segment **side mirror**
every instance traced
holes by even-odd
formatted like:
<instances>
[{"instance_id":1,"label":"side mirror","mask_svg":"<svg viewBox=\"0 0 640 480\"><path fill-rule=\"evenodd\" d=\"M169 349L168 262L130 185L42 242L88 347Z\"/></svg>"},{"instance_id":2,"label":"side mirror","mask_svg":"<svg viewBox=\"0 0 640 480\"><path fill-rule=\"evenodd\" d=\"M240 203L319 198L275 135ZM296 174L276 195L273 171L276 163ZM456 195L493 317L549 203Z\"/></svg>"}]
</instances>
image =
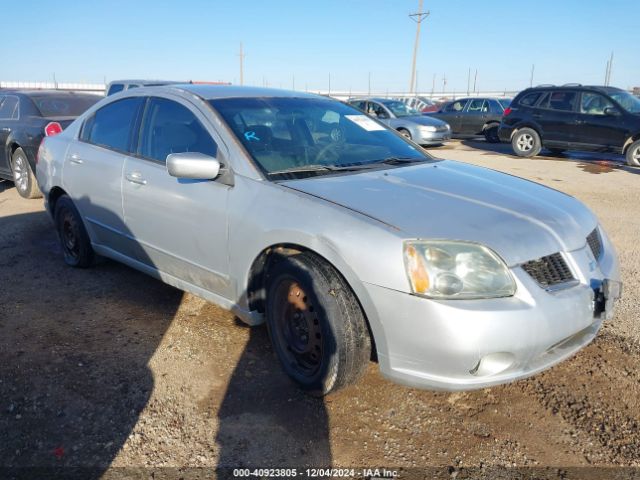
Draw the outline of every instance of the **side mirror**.
<instances>
[{"instance_id":1,"label":"side mirror","mask_svg":"<svg viewBox=\"0 0 640 480\"><path fill-rule=\"evenodd\" d=\"M166 165L169 174L174 177L191 179L210 180L214 179L219 175L221 167L220 163L216 158L197 152L185 152L183 153L177 153L169 154L166 159Z\"/></svg>"},{"instance_id":2,"label":"side mirror","mask_svg":"<svg viewBox=\"0 0 640 480\"><path fill-rule=\"evenodd\" d=\"M604 110L604 114L610 116L619 116L620 114L620 113L617 108L613 107L606 107Z\"/></svg>"}]
</instances>

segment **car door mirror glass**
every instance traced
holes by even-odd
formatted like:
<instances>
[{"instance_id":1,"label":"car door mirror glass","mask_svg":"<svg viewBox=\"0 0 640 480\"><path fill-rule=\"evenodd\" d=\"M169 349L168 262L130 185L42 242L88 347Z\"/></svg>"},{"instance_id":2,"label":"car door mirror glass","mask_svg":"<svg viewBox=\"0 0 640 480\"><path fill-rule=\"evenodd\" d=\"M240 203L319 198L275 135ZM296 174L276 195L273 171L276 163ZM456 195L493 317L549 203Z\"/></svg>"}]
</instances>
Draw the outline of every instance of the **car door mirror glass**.
<instances>
[{"instance_id":1,"label":"car door mirror glass","mask_svg":"<svg viewBox=\"0 0 640 480\"><path fill-rule=\"evenodd\" d=\"M610 116L616 116L620 115L620 112L614 107L608 107L604 108L604 114Z\"/></svg>"},{"instance_id":2,"label":"car door mirror glass","mask_svg":"<svg viewBox=\"0 0 640 480\"><path fill-rule=\"evenodd\" d=\"M200 153L194 152L185 152L183 153L173 153L168 155L166 159L167 170L170 175L177 178L208 180L215 179L220 174L221 166L220 162L214 157Z\"/></svg>"}]
</instances>

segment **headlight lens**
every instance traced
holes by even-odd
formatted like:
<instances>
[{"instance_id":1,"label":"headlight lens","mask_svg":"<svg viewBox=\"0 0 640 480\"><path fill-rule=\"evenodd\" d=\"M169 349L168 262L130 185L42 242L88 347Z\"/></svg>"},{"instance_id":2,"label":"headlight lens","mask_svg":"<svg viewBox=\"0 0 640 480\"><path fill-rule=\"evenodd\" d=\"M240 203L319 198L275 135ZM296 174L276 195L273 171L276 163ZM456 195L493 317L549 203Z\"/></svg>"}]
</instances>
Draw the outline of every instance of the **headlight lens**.
<instances>
[{"instance_id":1,"label":"headlight lens","mask_svg":"<svg viewBox=\"0 0 640 480\"><path fill-rule=\"evenodd\" d=\"M488 248L481 245L467 242L434 240L430 241L417 240L404 242L404 257L406 270L413 293L432 298L447 299L469 299L503 297L515 295L516 285L504 261Z\"/></svg>"},{"instance_id":2,"label":"headlight lens","mask_svg":"<svg viewBox=\"0 0 640 480\"><path fill-rule=\"evenodd\" d=\"M433 132L437 131L436 127L434 126L418 126L419 130L423 132Z\"/></svg>"}]
</instances>

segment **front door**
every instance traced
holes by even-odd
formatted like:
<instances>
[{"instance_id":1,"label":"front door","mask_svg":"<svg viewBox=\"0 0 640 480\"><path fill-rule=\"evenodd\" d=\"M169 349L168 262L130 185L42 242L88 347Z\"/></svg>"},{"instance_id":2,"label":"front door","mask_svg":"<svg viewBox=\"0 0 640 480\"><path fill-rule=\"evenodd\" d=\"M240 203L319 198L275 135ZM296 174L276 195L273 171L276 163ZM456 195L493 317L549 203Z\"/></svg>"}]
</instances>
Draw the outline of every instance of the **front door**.
<instances>
[{"instance_id":1,"label":"front door","mask_svg":"<svg viewBox=\"0 0 640 480\"><path fill-rule=\"evenodd\" d=\"M215 157L224 148L205 127L209 123L199 110L181 100L152 97L147 104L143 118L137 156L126 158L123 173L123 202L125 222L136 244L138 260L166 275L228 298L231 294L228 273L227 216L228 186L216 181L179 179L169 175L166 168L166 158L170 153L198 152Z\"/></svg>"},{"instance_id":2,"label":"front door","mask_svg":"<svg viewBox=\"0 0 640 480\"><path fill-rule=\"evenodd\" d=\"M474 98L469 100L466 108L462 113L460 121L459 132L460 134L471 135L482 133L482 129L489 116L489 106L488 101L481 98Z\"/></svg>"},{"instance_id":3,"label":"front door","mask_svg":"<svg viewBox=\"0 0 640 480\"><path fill-rule=\"evenodd\" d=\"M462 125L462 116L469 99L462 99L450 103L445 106L439 114L433 115L444 121L450 125L453 134L457 134L461 133Z\"/></svg>"},{"instance_id":4,"label":"front door","mask_svg":"<svg viewBox=\"0 0 640 480\"><path fill-rule=\"evenodd\" d=\"M578 125L576 132L575 142L581 144L589 148L621 148L626 140L625 130L623 126L624 119L623 114L612 102L603 95L593 92L583 92L581 95L580 107L578 117ZM605 114L605 108L609 110Z\"/></svg>"}]
</instances>

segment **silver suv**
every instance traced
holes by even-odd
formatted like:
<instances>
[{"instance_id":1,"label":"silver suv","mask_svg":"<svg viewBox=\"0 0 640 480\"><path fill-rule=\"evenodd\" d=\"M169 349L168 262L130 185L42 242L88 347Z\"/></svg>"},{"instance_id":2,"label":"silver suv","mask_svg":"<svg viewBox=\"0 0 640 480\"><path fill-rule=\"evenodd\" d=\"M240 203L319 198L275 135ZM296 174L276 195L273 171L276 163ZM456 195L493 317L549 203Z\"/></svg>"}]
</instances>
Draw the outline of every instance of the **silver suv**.
<instances>
[{"instance_id":1,"label":"silver suv","mask_svg":"<svg viewBox=\"0 0 640 480\"><path fill-rule=\"evenodd\" d=\"M529 376L567 358L593 339L621 291L615 250L593 214L577 199L538 184L463 163L435 159L391 129L350 106L328 98L294 92L226 86L184 85L135 89L103 99L57 136L46 138L39 151L37 179L59 234L66 264L76 267L90 267L96 255L109 257L229 309L252 326L266 321L276 353L285 371L307 391L320 396L356 381L363 373L374 349L382 373L395 381L424 388L459 390L485 387Z\"/></svg>"}]
</instances>

